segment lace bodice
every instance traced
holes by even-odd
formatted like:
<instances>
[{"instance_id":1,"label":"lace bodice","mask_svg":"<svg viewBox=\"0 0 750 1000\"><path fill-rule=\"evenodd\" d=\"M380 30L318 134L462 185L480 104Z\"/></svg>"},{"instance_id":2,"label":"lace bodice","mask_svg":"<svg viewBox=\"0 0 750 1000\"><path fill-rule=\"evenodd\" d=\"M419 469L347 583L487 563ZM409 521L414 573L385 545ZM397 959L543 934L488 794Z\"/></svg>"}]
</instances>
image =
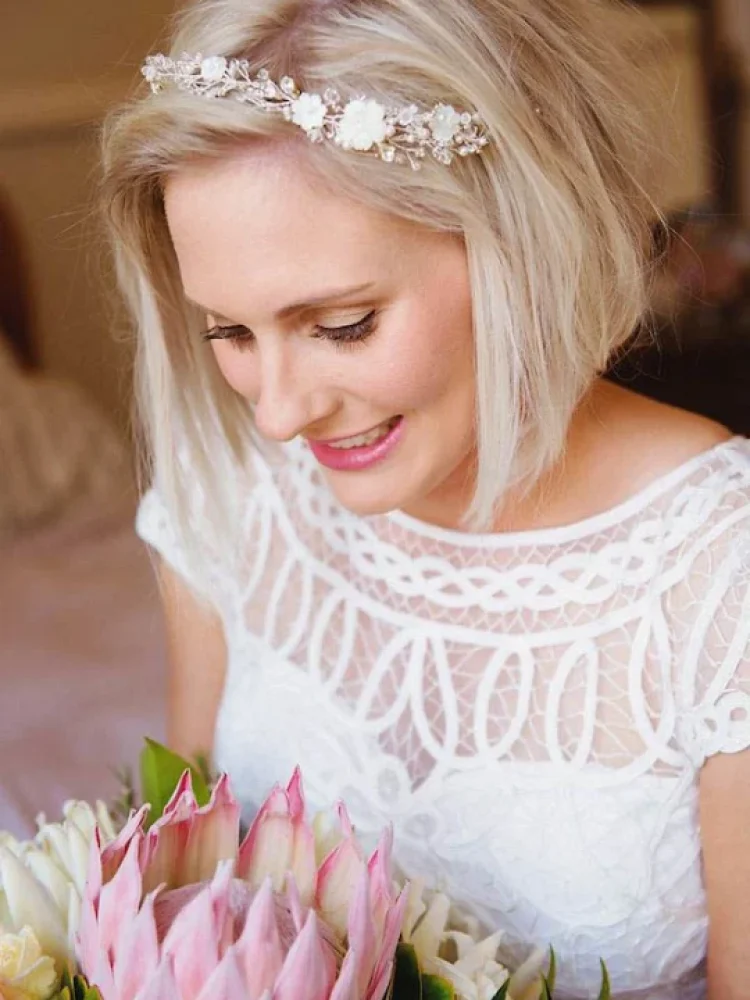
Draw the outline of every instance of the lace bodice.
<instances>
[{"instance_id":1,"label":"lace bodice","mask_svg":"<svg viewBox=\"0 0 750 1000\"><path fill-rule=\"evenodd\" d=\"M533 944L553 944L558 956L558 988L561 998L596 996L602 957L609 967L615 996L652 1000L698 1000L706 995L703 968L707 928L697 811L697 775L707 755L750 747L750 442L736 438L690 461L606 514L567 527L509 535L473 536L429 527L398 513L361 520L337 506L305 447L294 443L278 468L258 457L247 495L244 520L236 530L244 562L230 573L217 564L207 580L191 580L199 590L210 590L223 618L228 646L228 677L218 723L216 753L249 811L300 762L313 807L326 807L343 797L363 838L372 840L389 821L394 825L397 863L406 874L426 875L493 927L503 927L508 960L519 961ZM178 569L189 576L179 538L155 490L141 502L138 531Z\"/></svg>"}]
</instances>

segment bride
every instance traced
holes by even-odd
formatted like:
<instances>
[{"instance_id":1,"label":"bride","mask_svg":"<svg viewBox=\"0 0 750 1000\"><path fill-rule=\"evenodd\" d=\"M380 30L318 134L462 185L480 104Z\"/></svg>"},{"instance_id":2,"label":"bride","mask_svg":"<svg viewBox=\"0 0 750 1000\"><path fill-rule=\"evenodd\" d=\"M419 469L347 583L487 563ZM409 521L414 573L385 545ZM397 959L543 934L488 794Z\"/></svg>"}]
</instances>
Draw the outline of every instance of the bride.
<instances>
[{"instance_id":1,"label":"bride","mask_svg":"<svg viewBox=\"0 0 750 1000\"><path fill-rule=\"evenodd\" d=\"M105 201L122 287L138 330L140 411L151 467L138 518L139 533L157 550L171 644L171 741L184 754L211 749L249 811L300 763L309 800L318 808L344 797L363 839L394 823L396 860L405 873L425 874L505 937L507 957L519 962L534 945L555 946L561 998L593 997L606 961L615 996L648 1000L739 1000L749 995L750 853L750 572L750 444L706 419L649 401L601 379L609 361L645 317L654 210L649 196L652 142L633 93L634 74L592 0L199 0L181 15L169 56L146 60L147 94L112 115L105 132Z\"/></svg>"}]
</instances>

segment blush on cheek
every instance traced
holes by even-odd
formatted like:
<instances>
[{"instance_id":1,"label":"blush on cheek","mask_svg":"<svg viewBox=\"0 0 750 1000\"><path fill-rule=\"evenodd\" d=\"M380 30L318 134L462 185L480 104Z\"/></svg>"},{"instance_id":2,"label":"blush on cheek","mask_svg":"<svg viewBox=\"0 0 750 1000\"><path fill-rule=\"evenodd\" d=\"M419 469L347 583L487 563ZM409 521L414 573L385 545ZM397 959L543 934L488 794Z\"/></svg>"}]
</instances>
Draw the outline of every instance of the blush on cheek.
<instances>
[{"instance_id":1,"label":"blush on cheek","mask_svg":"<svg viewBox=\"0 0 750 1000\"><path fill-rule=\"evenodd\" d=\"M436 309L425 310L417 306L407 311L396 319L393 333L382 345L382 351L369 357L363 386L387 386L391 402L403 400L405 409L424 409L444 397L453 395L467 383L473 381L473 337L469 315L465 309L454 309L441 312Z\"/></svg>"}]
</instances>

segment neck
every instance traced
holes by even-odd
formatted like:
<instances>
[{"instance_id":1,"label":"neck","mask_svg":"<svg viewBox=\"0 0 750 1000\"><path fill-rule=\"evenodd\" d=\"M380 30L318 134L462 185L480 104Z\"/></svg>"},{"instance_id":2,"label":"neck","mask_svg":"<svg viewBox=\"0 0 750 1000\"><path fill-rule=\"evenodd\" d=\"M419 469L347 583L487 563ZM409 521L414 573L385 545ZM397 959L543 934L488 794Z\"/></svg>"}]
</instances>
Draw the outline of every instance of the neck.
<instances>
[{"instance_id":1,"label":"neck","mask_svg":"<svg viewBox=\"0 0 750 1000\"><path fill-rule=\"evenodd\" d=\"M580 501L587 502L579 486L585 479L585 466L589 462L595 434L602 429L602 414L610 388L606 382L597 381L579 406L570 424L563 454L557 463L529 490L511 489L504 498L500 509L489 531L493 533L508 533L557 527L587 516ZM418 510L405 512L427 523L452 530L462 530L463 514L468 508L474 487L476 457L473 453L441 486L421 502Z\"/></svg>"}]
</instances>

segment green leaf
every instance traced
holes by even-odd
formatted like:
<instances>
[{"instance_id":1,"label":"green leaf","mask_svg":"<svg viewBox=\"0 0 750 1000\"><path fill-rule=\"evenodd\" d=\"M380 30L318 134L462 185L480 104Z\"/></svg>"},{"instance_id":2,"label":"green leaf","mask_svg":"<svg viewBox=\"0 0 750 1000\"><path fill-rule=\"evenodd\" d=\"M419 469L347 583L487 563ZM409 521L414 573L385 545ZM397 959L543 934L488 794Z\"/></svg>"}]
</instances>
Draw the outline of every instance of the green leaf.
<instances>
[{"instance_id":1,"label":"green leaf","mask_svg":"<svg viewBox=\"0 0 750 1000\"><path fill-rule=\"evenodd\" d=\"M422 978L416 952L412 945L401 942L398 946L396 954L395 968L393 982L392 1000L423 1000Z\"/></svg>"},{"instance_id":2,"label":"green leaf","mask_svg":"<svg viewBox=\"0 0 750 1000\"><path fill-rule=\"evenodd\" d=\"M423 1000L455 1000L455 994L454 989L451 983L441 977L434 975L422 974L422 994Z\"/></svg>"},{"instance_id":3,"label":"green leaf","mask_svg":"<svg viewBox=\"0 0 750 1000\"><path fill-rule=\"evenodd\" d=\"M540 995L540 1000L553 1000L552 993L552 988L548 980L543 977L542 980L542 989Z\"/></svg>"},{"instance_id":4,"label":"green leaf","mask_svg":"<svg viewBox=\"0 0 750 1000\"><path fill-rule=\"evenodd\" d=\"M602 971L602 986L597 1000L612 1000L611 989L608 971L604 962L600 960L600 963Z\"/></svg>"},{"instance_id":5,"label":"green leaf","mask_svg":"<svg viewBox=\"0 0 750 1000\"><path fill-rule=\"evenodd\" d=\"M550 959L549 970L546 979L546 983L548 984L550 996L554 993L556 981L556 958L554 950L551 946L550 949Z\"/></svg>"},{"instance_id":6,"label":"green leaf","mask_svg":"<svg viewBox=\"0 0 750 1000\"><path fill-rule=\"evenodd\" d=\"M150 803L151 808L147 820L148 827L163 815L164 810L186 769L191 772L194 795L199 806L206 805L210 799L210 791L206 781L198 769L186 760L155 741L146 738L146 745L141 753L140 764L143 803Z\"/></svg>"}]
</instances>

